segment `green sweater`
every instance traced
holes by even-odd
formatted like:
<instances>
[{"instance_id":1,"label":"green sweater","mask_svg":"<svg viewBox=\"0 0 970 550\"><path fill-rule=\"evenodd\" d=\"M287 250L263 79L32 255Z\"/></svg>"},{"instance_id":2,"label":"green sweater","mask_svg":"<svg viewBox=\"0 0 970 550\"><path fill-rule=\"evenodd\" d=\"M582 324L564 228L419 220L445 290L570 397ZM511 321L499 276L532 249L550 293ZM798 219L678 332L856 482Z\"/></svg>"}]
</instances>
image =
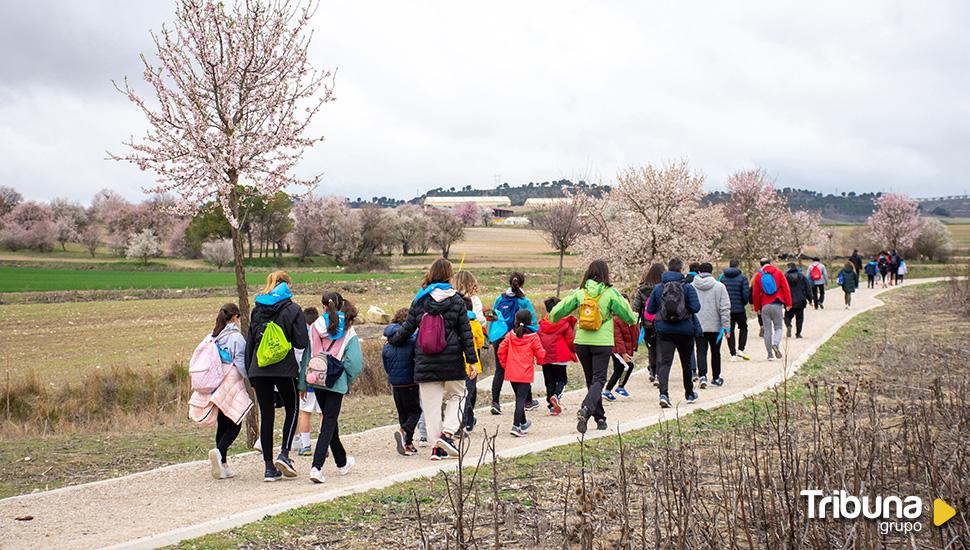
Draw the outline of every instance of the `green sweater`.
<instances>
[{"instance_id":1,"label":"green sweater","mask_svg":"<svg viewBox=\"0 0 970 550\"><path fill-rule=\"evenodd\" d=\"M344 371L336 382L332 388L327 388L313 387L314 391L329 391L342 394L346 394L354 380L361 374L363 367L363 361L361 345L357 336L353 336L347 343L342 360ZM306 376L306 369L309 357L307 355L306 360L301 362L298 384L298 390L302 392L307 390Z\"/></svg>"},{"instance_id":2,"label":"green sweater","mask_svg":"<svg viewBox=\"0 0 970 550\"><path fill-rule=\"evenodd\" d=\"M600 312L604 317L604 321L597 332L576 328L575 344L595 346L614 346L614 333L613 314L629 324L637 324L637 317L626 299L614 288L592 280L587 280L585 287L585 293L583 288L575 289L549 313L550 322L556 322L576 311L584 300L587 291L592 298L598 297Z\"/></svg>"}]
</instances>

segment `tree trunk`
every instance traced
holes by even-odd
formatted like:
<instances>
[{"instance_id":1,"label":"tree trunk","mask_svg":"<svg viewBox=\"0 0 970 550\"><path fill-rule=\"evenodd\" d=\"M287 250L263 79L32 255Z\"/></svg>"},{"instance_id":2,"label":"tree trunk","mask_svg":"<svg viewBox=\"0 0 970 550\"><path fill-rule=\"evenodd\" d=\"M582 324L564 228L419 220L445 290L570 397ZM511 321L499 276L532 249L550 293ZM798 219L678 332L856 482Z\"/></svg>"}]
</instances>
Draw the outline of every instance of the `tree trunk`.
<instances>
[{"instance_id":1,"label":"tree trunk","mask_svg":"<svg viewBox=\"0 0 970 550\"><path fill-rule=\"evenodd\" d=\"M560 248L559 255L559 262L558 271L556 292L556 296L559 297L561 292L561 288L563 272L564 256L565 250Z\"/></svg>"},{"instance_id":2,"label":"tree trunk","mask_svg":"<svg viewBox=\"0 0 970 550\"><path fill-rule=\"evenodd\" d=\"M244 334L248 333L250 310L247 281L245 276L244 257L244 244L238 228L230 226L233 251L237 295L240 314L240 331ZM259 428L258 406L253 406L246 418L246 437L247 445L250 449L255 443L258 436ZM230 196L230 207L235 216L238 211L238 199L233 192ZM251 399L256 403L255 392L246 379L246 388ZM235 190L236 177L234 173L230 177ZM250 247L251 245L251 233L250 235Z\"/></svg>"}]
</instances>

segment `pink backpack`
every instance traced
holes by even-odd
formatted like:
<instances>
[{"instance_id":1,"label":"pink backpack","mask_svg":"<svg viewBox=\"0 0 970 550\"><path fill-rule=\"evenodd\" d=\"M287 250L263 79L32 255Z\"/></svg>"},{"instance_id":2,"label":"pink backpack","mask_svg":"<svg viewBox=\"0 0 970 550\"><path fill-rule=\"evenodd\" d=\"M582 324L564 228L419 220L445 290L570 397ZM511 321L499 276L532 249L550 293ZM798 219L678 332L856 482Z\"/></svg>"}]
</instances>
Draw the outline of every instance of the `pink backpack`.
<instances>
[{"instance_id":1,"label":"pink backpack","mask_svg":"<svg viewBox=\"0 0 970 550\"><path fill-rule=\"evenodd\" d=\"M221 356L217 345L211 336L206 336L195 349L189 362L189 373L192 390L204 393L210 393L219 387L225 375Z\"/></svg>"},{"instance_id":2,"label":"pink backpack","mask_svg":"<svg viewBox=\"0 0 970 550\"><path fill-rule=\"evenodd\" d=\"M434 355L440 353L445 350L447 344L445 334L444 320L442 316L437 314L425 313L422 317L418 328L417 347L423 354L430 355Z\"/></svg>"}]
</instances>

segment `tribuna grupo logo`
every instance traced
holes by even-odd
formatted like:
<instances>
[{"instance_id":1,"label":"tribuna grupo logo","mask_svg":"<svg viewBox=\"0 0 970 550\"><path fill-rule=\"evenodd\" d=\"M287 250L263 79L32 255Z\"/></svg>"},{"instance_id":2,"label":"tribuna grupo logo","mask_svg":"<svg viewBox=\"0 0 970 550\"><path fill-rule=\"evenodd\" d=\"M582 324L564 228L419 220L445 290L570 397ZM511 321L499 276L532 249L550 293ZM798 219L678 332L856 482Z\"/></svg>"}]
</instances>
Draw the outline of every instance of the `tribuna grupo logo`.
<instances>
[{"instance_id":1,"label":"tribuna grupo logo","mask_svg":"<svg viewBox=\"0 0 970 550\"><path fill-rule=\"evenodd\" d=\"M861 518L879 521L879 531L883 534L921 532L923 525L919 520L924 511L923 499L917 496L853 496L843 490L835 491L828 494L820 490L803 490L799 494L807 499L807 511L809 519L857 519ZM939 527L955 515L955 510L939 498L933 502L933 523Z\"/></svg>"}]
</instances>

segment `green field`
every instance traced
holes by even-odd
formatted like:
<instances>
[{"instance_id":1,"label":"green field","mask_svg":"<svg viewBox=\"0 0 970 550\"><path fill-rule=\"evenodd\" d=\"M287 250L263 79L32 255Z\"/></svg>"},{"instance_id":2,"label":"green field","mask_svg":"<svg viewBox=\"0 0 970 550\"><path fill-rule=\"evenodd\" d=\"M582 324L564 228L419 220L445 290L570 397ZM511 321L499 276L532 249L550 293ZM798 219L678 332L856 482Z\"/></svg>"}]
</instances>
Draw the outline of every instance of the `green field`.
<instances>
[{"instance_id":1,"label":"green field","mask_svg":"<svg viewBox=\"0 0 970 550\"><path fill-rule=\"evenodd\" d=\"M188 289L233 287L235 283L234 273L227 271L154 271L20 267L0 267L0 292L33 292L79 290L160 289ZM294 284L384 278L398 278L406 276L402 274L365 274L318 272L295 272L291 274ZM251 286L265 282L266 272L261 270L247 273L247 280Z\"/></svg>"}]
</instances>

